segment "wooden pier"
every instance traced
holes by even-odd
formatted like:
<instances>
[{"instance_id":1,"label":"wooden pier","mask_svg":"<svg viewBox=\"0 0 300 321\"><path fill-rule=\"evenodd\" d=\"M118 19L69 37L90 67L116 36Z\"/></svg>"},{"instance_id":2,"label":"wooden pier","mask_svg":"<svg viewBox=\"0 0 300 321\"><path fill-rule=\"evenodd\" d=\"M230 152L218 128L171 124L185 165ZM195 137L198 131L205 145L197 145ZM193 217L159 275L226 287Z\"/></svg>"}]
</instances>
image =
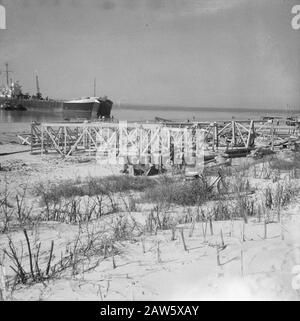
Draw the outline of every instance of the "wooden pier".
<instances>
[{"instance_id":1,"label":"wooden pier","mask_svg":"<svg viewBox=\"0 0 300 321\"><path fill-rule=\"evenodd\" d=\"M58 153L65 159L79 154L94 155L100 159L124 159L126 163L135 161L141 163L163 164L171 160L174 164L186 163L188 158L195 162L199 162L203 157L204 153L210 152L214 153L221 152L234 155L244 154L260 146L264 146L273 150L297 140L299 136L299 129L295 126L284 126L271 121L243 120L233 120L229 121L207 122L128 122L124 121L116 122L64 122L42 123L32 123L31 130L31 153Z\"/></svg>"}]
</instances>

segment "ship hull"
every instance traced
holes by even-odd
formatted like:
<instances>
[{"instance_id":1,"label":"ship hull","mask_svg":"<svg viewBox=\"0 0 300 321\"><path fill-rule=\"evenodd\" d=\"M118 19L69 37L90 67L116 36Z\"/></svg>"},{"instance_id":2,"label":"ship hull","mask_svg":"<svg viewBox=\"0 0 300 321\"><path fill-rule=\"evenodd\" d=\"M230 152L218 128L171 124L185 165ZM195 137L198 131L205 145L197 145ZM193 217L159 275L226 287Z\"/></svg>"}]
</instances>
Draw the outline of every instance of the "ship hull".
<instances>
[{"instance_id":1,"label":"ship hull","mask_svg":"<svg viewBox=\"0 0 300 321\"><path fill-rule=\"evenodd\" d=\"M71 119L82 118L90 120L91 119L106 118L110 118L113 104L109 99L105 101L80 102L69 101L63 103L63 115L64 119Z\"/></svg>"},{"instance_id":2,"label":"ship hull","mask_svg":"<svg viewBox=\"0 0 300 321\"><path fill-rule=\"evenodd\" d=\"M18 106L24 110L32 111L37 110L50 110L56 112L63 113L63 119L86 119L88 120L102 118L110 118L113 102L108 99L104 100L90 100L68 101L50 100L28 99L8 99L0 96L0 104L1 106L8 102L9 104L14 106Z\"/></svg>"},{"instance_id":3,"label":"ship hull","mask_svg":"<svg viewBox=\"0 0 300 321\"><path fill-rule=\"evenodd\" d=\"M9 99L0 97L0 103L4 103L5 101L9 101L10 104L18 106L18 105L22 106L28 110L45 109L57 110L61 110L63 105L62 101L54 100L48 100L28 99Z\"/></svg>"},{"instance_id":4,"label":"ship hull","mask_svg":"<svg viewBox=\"0 0 300 321\"><path fill-rule=\"evenodd\" d=\"M63 105L63 118L66 119L74 119L78 118L91 119L93 114L93 110L97 108L97 105L99 105L99 103L92 102L76 103L68 102L64 102Z\"/></svg>"},{"instance_id":5,"label":"ship hull","mask_svg":"<svg viewBox=\"0 0 300 321\"><path fill-rule=\"evenodd\" d=\"M100 99L100 106L98 107L97 114L96 113L97 118L110 118L111 116L111 112L113 104L114 103L110 100L108 99L104 101L101 101Z\"/></svg>"}]
</instances>

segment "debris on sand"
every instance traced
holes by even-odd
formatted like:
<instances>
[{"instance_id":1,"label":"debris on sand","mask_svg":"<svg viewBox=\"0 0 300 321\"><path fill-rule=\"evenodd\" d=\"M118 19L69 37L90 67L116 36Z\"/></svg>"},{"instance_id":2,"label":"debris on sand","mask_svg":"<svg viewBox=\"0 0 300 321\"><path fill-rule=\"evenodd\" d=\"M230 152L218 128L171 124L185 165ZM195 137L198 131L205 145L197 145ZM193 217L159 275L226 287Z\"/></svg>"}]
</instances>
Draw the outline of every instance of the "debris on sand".
<instances>
[{"instance_id":1,"label":"debris on sand","mask_svg":"<svg viewBox=\"0 0 300 321\"><path fill-rule=\"evenodd\" d=\"M5 161L0 163L0 171L6 172L11 171L16 171L23 170L27 171L31 169L28 165L21 160L13 160L9 161Z\"/></svg>"}]
</instances>

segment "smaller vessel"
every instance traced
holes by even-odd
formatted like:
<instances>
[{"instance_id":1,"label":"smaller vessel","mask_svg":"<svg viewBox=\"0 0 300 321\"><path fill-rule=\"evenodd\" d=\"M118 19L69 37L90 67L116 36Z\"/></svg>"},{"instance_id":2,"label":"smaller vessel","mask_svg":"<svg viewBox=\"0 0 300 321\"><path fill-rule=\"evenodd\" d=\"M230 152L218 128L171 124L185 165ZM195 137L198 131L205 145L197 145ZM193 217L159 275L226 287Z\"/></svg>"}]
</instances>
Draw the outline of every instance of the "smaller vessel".
<instances>
[{"instance_id":1,"label":"smaller vessel","mask_svg":"<svg viewBox=\"0 0 300 321\"><path fill-rule=\"evenodd\" d=\"M77 99L72 100L63 102L63 116L65 120L76 119L76 118L92 120L90 119L108 119L111 117L111 113L113 102L105 97L84 97Z\"/></svg>"}]
</instances>

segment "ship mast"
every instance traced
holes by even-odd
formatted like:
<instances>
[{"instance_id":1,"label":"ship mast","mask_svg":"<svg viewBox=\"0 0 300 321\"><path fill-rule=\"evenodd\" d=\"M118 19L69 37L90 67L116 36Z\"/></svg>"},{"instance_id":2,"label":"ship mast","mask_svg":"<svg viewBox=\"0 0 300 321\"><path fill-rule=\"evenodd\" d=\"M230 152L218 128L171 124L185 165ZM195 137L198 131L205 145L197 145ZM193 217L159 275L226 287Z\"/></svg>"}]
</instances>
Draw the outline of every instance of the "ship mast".
<instances>
[{"instance_id":1,"label":"ship mast","mask_svg":"<svg viewBox=\"0 0 300 321\"><path fill-rule=\"evenodd\" d=\"M8 67L8 63L5 63L5 71L2 71L6 73L6 79L7 87L9 87L9 73L11 73L14 71L10 71Z\"/></svg>"},{"instance_id":2,"label":"ship mast","mask_svg":"<svg viewBox=\"0 0 300 321\"><path fill-rule=\"evenodd\" d=\"M94 97L96 97L96 78L94 78Z\"/></svg>"},{"instance_id":3,"label":"ship mast","mask_svg":"<svg viewBox=\"0 0 300 321\"><path fill-rule=\"evenodd\" d=\"M39 97L40 96L40 92L39 83L38 75L36 75L36 82L37 96Z\"/></svg>"}]
</instances>

